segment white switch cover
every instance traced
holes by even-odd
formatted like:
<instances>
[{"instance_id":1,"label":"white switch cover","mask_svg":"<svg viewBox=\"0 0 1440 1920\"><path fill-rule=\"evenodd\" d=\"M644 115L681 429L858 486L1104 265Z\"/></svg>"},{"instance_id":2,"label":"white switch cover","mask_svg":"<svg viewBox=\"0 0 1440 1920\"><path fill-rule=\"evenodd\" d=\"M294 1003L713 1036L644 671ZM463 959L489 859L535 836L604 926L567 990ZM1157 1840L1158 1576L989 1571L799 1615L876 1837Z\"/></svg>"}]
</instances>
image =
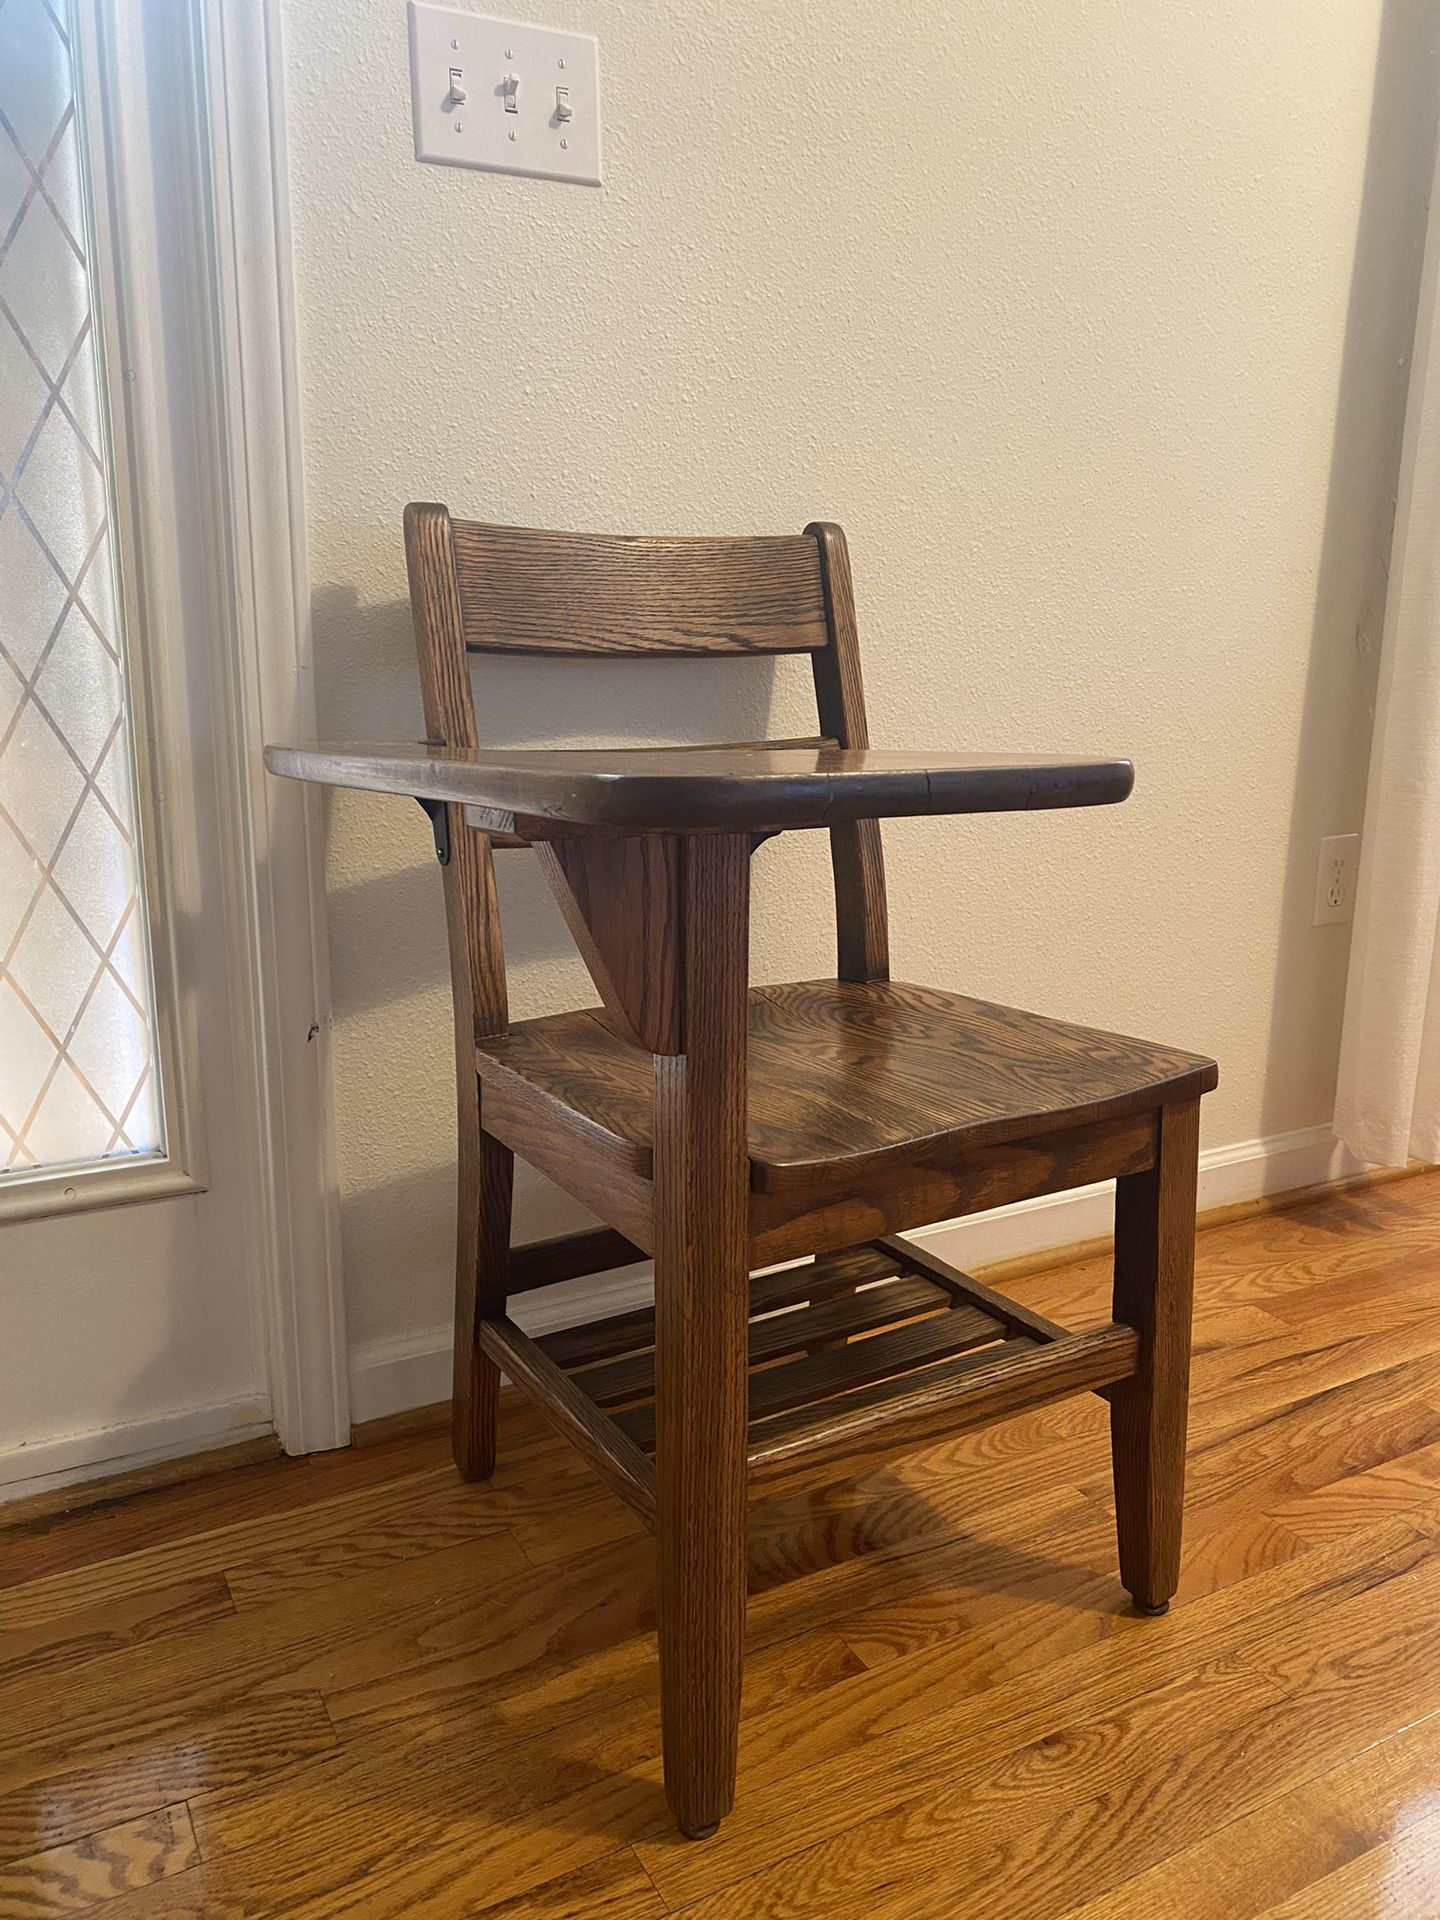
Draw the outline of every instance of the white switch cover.
<instances>
[{"instance_id":1,"label":"white switch cover","mask_svg":"<svg viewBox=\"0 0 1440 1920\"><path fill-rule=\"evenodd\" d=\"M409 1L409 20L415 148L417 160L596 185L600 185L600 113L598 43L595 37Z\"/></svg>"}]
</instances>

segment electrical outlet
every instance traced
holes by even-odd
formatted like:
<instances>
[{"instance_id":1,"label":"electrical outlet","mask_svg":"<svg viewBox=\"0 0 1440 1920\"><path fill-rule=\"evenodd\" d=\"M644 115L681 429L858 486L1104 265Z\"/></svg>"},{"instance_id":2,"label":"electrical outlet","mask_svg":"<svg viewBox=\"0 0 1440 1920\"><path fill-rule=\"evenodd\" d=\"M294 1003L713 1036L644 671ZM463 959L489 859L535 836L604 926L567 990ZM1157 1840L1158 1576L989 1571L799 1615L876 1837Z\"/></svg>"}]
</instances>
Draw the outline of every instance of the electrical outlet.
<instances>
[{"instance_id":1,"label":"electrical outlet","mask_svg":"<svg viewBox=\"0 0 1440 1920\"><path fill-rule=\"evenodd\" d=\"M1349 922L1353 918L1354 898L1358 870L1360 835L1350 834L1328 837L1321 840L1317 868L1313 925L1320 925Z\"/></svg>"}]
</instances>

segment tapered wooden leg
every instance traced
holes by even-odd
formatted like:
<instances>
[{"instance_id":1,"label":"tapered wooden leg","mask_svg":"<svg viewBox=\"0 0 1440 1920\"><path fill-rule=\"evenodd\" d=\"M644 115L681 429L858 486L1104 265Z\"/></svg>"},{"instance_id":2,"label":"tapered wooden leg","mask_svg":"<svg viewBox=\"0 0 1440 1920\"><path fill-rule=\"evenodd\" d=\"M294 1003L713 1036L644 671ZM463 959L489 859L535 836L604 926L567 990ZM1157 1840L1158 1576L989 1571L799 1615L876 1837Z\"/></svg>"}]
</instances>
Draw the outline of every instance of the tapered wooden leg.
<instances>
[{"instance_id":1,"label":"tapered wooden leg","mask_svg":"<svg viewBox=\"0 0 1440 1920\"><path fill-rule=\"evenodd\" d=\"M694 1838L711 1832L733 1803L745 1620L748 1175L745 1140L745 1048L749 846L740 836L698 836L685 843L678 960L683 980L684 1054L655 1060L656 1351L658 1611L666 1788L678 1825Z\"/></svg>"},{"instance_id":2,"label":"tapered wooden leg","mask_svg":"<svg viewBox=\"0 0 1440 1920\"><path fill-rule=\"evenodd\" d=\"M1138 1373L1111 1389L1111 1437L1121 1578L1141 1612L1163 1613L1178 1584L1182 1528L1193 1285L1198 1134L1198 1100L1160 1109L1156 1165L1146 1172L1123 1177L1117 1182L1113 1316L1141 1333Z\"/></svg>"},{"instance_id":3,"label":"tapered wooden leg","mask_svg":"<svg viewBox=\"0 0 1440 1920\"><path fill-rule=\"evenodd\" d=\"M456 1296L452 1417L452 1447L455 1464L465 1480L489 1479L495 1464L500 1369L479 1346L479 1318L503 1314L506 1298L514 1154L479 1126L477 1093L475 1120L469 1127L461 1114L458 1188Z\"/></svg>"}]
</instances>

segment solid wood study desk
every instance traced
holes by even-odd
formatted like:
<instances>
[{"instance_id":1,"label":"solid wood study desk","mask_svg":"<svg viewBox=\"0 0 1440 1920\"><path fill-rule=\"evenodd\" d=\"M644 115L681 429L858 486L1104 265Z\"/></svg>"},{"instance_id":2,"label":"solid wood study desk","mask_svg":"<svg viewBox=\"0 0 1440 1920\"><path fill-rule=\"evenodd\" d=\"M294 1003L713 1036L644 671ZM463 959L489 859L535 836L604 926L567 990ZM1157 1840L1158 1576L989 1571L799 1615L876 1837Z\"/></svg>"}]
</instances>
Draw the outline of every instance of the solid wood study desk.
<instances>
[{"instance_id":1,"label":"solid wood study desk","mask_svg":"<svg viewBox=\"0 0 1440 1920\"><path fill-rule=\"evenodd\" d=\"M453 993L458 1133L454 1451L462 1474L483 1481L493 1471L500 1369L655 1530L666 1786L683 1832L708 1834L733 1799L745 1604L746 1502L751 1489L800 1460L926 1441L1079 1391L1110 1400L1121 1576L1142 1611L1163 1611L1178 1575L1199 1097L1215 1083L1214 1063L1190 1053L890 977L881 820L1112 805L1132 790L1130 762L1112 757L874 752L868 749L844 536L819 522L800 536L652 540L486 527L419 504L406 510L407 561L428 745L272 745L271 772L324 785L413 797L429 811L442 870ZM565 656L808 654L815 678L818 734L805 740L678 748L490 750L478 747L469 655L504 651ZM1075 1333L1006 1298L903 1236L924 1225L1109 1178L1118 1182L1114 1319ZM833 978L751 988L747 975L751 855L763 840L790 829L824 833L835 882L837 962ZM492 851L533 847L604 1005L511 1022ZM507 1304L530 1288L599 1275L653 1254L655 1306L529 1338ZM529 1163L596 1214L604 1226L528 1247L509 1243L514 1157Z\"/></svg>"}]
</instances>

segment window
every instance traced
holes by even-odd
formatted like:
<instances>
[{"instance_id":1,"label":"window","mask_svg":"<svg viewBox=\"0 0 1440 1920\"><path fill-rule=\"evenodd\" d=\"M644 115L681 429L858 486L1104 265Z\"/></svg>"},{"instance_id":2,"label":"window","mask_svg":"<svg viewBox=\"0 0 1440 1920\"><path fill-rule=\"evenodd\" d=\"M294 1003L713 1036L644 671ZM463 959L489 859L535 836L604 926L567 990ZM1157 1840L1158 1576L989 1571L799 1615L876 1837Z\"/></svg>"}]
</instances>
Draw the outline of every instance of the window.
<instances>
[{"instance_id":1,"label":"window","mask_svg":"<svg viewBox=\"0 0 1440 1920\"><path fill-rule=\"evenodd\" d=\"M136 758L114 537L114 487L104 415L92 240L88 224L73 23L65 0L0 0L0 1172L5 1176L126 1156L162 1154L164 1143L135 777Z\"/></svg>"}]
</instances>

